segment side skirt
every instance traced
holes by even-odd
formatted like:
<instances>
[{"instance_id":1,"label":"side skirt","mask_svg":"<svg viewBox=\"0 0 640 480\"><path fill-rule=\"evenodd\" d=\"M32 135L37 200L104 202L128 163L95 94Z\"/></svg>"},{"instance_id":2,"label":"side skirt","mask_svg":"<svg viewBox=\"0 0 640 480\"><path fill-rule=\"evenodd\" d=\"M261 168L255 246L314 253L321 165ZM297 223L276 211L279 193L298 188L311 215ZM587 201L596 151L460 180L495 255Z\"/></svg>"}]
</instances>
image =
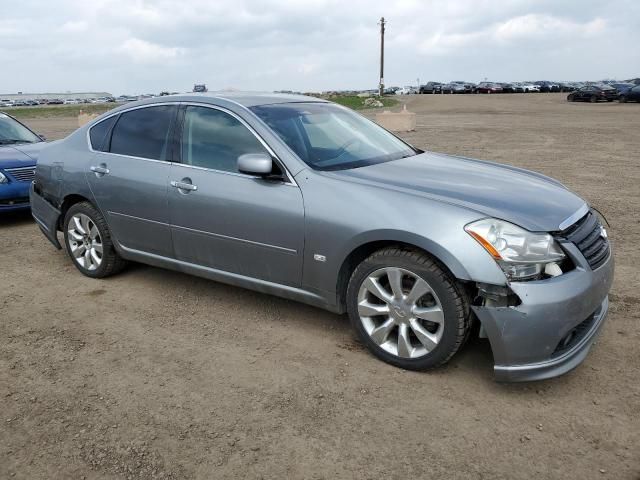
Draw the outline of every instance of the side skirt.
<instances>
[{"instance_id":1,"label":"side skirt","mask_svg":"<svg viewBox=\"0 0 640 480\"><path fill-rule=\"evenodd\" d=\"M338 307L329 300L330 294L328 293L327 297L301 289L241 275L174 259L126 247L118 243L118 248L123 258L158 267L178 271L227 284L296 301L321 308L336 313L342 313Z\"/></svg>"}]
</instances>

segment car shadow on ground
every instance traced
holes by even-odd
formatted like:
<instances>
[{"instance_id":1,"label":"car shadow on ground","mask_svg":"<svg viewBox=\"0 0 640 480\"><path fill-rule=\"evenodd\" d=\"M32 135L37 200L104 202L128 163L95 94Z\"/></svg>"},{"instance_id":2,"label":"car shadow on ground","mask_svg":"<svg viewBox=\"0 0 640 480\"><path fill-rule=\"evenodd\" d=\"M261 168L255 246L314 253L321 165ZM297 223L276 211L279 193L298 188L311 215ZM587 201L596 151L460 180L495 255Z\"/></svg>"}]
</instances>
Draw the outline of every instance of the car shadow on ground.
<instances>
[{"instance_id":1,"label":"car shadow on ground","mask_svg":"<svg viewBox=\"0 0 640 480\"><path fill-rule=\"evenodd\" d=\"M5 212L0 212L0 228L7 226L18 226L22 224L35 223L29 209L21 210Z\"/></svg>"}]
</instances>

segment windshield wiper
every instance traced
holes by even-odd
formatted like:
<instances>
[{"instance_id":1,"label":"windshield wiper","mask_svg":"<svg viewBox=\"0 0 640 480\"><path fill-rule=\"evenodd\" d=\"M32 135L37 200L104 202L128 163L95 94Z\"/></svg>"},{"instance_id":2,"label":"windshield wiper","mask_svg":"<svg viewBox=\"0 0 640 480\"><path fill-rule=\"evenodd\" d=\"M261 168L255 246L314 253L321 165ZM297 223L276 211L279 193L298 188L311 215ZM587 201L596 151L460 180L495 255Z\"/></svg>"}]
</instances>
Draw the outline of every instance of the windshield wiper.
<instances>
[{"instance_id":1,"label":"windshield wiper","mask_svg":"<svg viewBox=\"0 0 640 480\"><path fill-rule=\"evenodd\" d=\"M19 139L0 139L0 145L5 145L21 143L34 143L27 140Z\"/></svg>"}]
</instances>

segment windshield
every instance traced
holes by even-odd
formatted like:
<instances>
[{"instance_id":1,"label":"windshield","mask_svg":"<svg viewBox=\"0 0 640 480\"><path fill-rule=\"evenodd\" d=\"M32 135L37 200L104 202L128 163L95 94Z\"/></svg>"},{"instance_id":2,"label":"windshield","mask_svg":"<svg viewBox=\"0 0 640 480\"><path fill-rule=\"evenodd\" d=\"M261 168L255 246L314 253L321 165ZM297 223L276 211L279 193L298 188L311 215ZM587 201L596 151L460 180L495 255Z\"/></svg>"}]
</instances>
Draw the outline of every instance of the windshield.
<instances>
[{"instance_id":1,"label":"windshield","mask_svg":"<svg viewBox=\"0 0 640 480\"><path fill-rule=\"evenodd\" d=\"M27 128L7 115L0 113L0 145L14 144L19 143L32 143L39 142L42 140Z\"/></svg>"},{"instance_id":2,"label":"windshield","mask_svg":"<svg viewBox=\"0 0 640 480\"><path fill-rule=\"evenodd\" d=\"M260 118L310 167L317 170L338 170L361 167L416 155L418 151L374 123L344 107L327 103L288 103L284 104L261 105L250 108Z\"/></svg>"}]
</instances>

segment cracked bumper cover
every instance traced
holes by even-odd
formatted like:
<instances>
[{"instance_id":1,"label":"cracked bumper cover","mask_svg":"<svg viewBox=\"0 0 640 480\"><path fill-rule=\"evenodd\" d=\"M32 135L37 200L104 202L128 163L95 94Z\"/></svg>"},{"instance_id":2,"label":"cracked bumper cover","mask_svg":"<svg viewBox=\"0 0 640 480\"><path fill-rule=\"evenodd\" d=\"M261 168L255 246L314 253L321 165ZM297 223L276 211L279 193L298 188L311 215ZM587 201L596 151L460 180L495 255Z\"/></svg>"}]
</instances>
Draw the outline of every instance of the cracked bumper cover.
<instances>
[{"instance_id":1,"label":"cracked bumper cover","mask_svg":"<svg viewBox=\"0 0 640 480\"><path fill-rule=\"evenodd\" d=\"M36 192L34 184L32 182L29 192L32 216L46 237L57 249L62 249L57 237L57 228L58 220L61 214L60 210L56 208L44 198Z\"/></svg>"},{"instance_id":2,"label":"cracked bumper cover","mask_svg":"<svg viewBox=\"0 0 640 480\"><path fill-rule=\"evenodd\" d=\"M576 264L576 269L554 278L531 282L511 283L510 288L523 302L515 307L503 307L473 306L473 310L481 321L491 344L495 363L494 370L496 381L510 382L541 380L561 375L573 369L583 361L605 320L608 309L608 295L613 279L614 268L613 251L603 266L592 271L578 250L572 245L564 245ZM559 343L580 325L584 326L575 340L566 348L558 349Z\"/></svg>"}]
</instances>

